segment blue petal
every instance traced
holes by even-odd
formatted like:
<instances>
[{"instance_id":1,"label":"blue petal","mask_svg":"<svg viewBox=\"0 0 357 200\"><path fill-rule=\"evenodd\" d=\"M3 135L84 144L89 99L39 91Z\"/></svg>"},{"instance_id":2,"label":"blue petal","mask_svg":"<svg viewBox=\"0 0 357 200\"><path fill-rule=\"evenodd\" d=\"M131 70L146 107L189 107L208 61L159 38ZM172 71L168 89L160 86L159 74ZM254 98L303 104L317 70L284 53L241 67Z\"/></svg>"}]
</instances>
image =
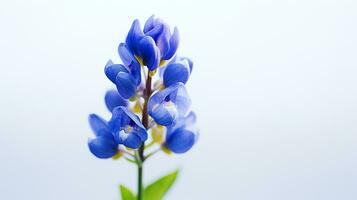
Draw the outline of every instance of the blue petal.
<instances>
[{"instance_id":1,"label":"blue petal","mask_svg":"<svg viewBox=\"0 0 357 200\"><path fill-rule=\"evenodd\" d=\"M139 62L137 60L134 56L133 53L125 43L120 43L118 48L118 52L120 57L124 64L124 65L129 67L134 65L136 66L140 66Z\"/></svg>"},{"instance_id":2,"label":"blue petal","mask_svg":"<svg viewBox=\"0 0 357 200\"><path fill-rule=\"evenodd\" d=\"M125 43L121 43L118 48L119 55L125 66L128 67L131 73L134 77L136 81L136 85L139 85L141 81L141 71L140 64L137 60L133 54L133 52L131 52L129 48Z\"/></svg>"},{"instance_id":3,"label":"blue petal","mask_svg":"<svg viewBox=\"0 0 357 200\"><path fill-rule=\"evenodd\" d=\"M108 127L108 123L102 118L99 116L95 114L90 114L88 118L89 123L91 128L95 135L98 135L100 131L105 130L109 131Z\"/></svg>"},{"instance_id":4,"label":"blue petal","mask_svg":"<svg viewBox=\"0 0 357 200\"><path fill-rule=\"evenodd\" d=\"M105 95L105 102L106 106L111 113L113 109L118 106L127 106L128 103L127 100L120 96L117 90L108 90Z\"/></svg>"},{"instance_id":5,"label":"blue petal","mask_svg":"<svg viewBox=\"0 0 357 200\"><path fill-rule=\"evenodd\" d=\"M142 37L144 37L144 34L141 29L139 20L135 19L129 31L126 39L126 43L130 49L136 53L137 55L138 51L137 53L138 44Z\"/></svg>"},{"instance_id":6,"label":"blue petal","mask_svg":"<svg viewBox=\"0 0 357 200\"><path fill-rule=\"evenodd\" d=\"M164 60L168 60L174 56L178 48L179 44L179 40L180 40L179 36L179 32L177 28L175 27L172 35L169 42L169 49L163 57Z\"/></svg>"},{"instance_id":7,"label":"blue petal","mask_svg":"<svg viewBox=\"0 0 357 200\"><path fill-rule=\"evenodd\" d=\"M138 135L130 133L127 134L122 131L119 137L120 137L121 140L123 145L127 147L135 149L139 148L142 144L143 143L141 139Z\"/></svg>"},{"instance_id":8,"label":"blue petal","mask_svg":"<svg viewBox=\"0 0 357 200\"><path fill-rule=\"evenodd\" d=\"M187 112L188 112L191 105L191 101L189 97L185 87L183 84L184 83L176 83L178 84L174 84L173 86L177 85L177 88L176 93L171 94L169 95L173 95L173 101L175 104L179 113L179 116L186 116Z\"/></svg>"},{"instance_id":9,"label":"blue petal","mask_svg":"<svg viewBox=\"0 0 357 200\"><path fill-rule=\"evenodd\" d=\"M129 74L124 72L119 72L116 77L116 79L115 83L117 87L119 93L123 98L128 99L131 97L135 95L136 89L136 82L132 75Z\"/></svg>"},{"instance_id":10,"label":"blue petal","mask_svg":"<svg viewBox=\"0 0 357 200\"><path fill-rule=\"evenodd\" d=\"M144 29L143 28L144 33L148 32L149 31L154 27L155 15L151 15L153 16L150 16L148 20L145 22Z\"/></svg>"},{"instance_id":11,"label":"blue petal","mask_svg":"<svg viewBox=\"0 0 357 200\"><path fill-rule=\"evenodd\" d=\"M161 124L159 125L167 126L172 124L176 118L178 116L177 111L174 107L174 109L168 109L164 104L160 104L158 105L149 111L150 116L154 119L156 123Z\"/></svg>"},{"instance_id":12,"label":"blue petal","mask_svg":"<svg viewBox=\"0 0 357 200\"><path fill-rule=\"evenodd\" d=\"M126 108L121 106L119 107L114 108L112 112L112 116L108 123L110 130L114 133L118 132L119 131L128 124L129 124L130 120L130 119L123 110Z\"/></svg>"},{"instance_id":13,"label":"blue petal","mask_svg":"<svg viewBox=\"0 0 357 200\"><path fill-rule=\"evenodd\" d=\"M159 36L164 30L165 26L166 26L162 20L163 19L157 18L156 19L154 15L150 17L145 24L144 29L145 36L146 35L151 37L156 41L156 43Z\"/></svg>"},{"instance_id":14,"label":"blue petal","mask_svg":"<svg viewBox=\"0 0 357 200\"><path fill-rule=\"evenodd\" d=\"M152 29L147 32L145 32L145 35L148 36L152 37L155 41L157 39L162 32L164 28L164 25L163 24L159 24L155 26Z\"/></svg>"},{"instance_id":15,"label":"blue petal","mask_svg":"<svg viewBox=\"0 0 357 200\"><path fill-rule=\"evenodd\" d=\"M144 142L148 139L148 135L145 128L144 129L138 126L136 127L134 127L134 129L132 133L133 134L134 134L140 137L141 141Z\"/></svg>"},{"instance_id":16,"label":"blue petal","mask_svg":"<svg viewBox=\"0 0 357 200\"><path fill-rule=\"evenodd\" d=\"M131 112L128 108L124 107L117 107L113 110L112 114L113 113L112 117L109 121L109 126L112 131L116 133L118 133L124 128L128 125L132 125L134 130L130 133L139 137L142 142L146 141L148 136L145 128L142 124L139 117Z\"/></svg>"},{"instance_id":17,"label":"blue petal","mask_svg":"<svg viewBox=\"0 0 357 200\"><path fill-rule=\"evenodd\" d=\"M192 60L190 58L184 57L180 57L176 56L172 62L169 63L179 63L184 64L184 65L189 67L190 71L190 73L192 72L193 64Z\"/></svg>"},{"instance_id":18,"label":"blue petal","mask_svg":"<svg viewBox=\"0 0 357 200\"><path fill-rule=\"evenodd\" d=\"M141 122L139 117L131 112L128 108L124 107L119 108L124 111L123 112L127 115L125 116L127 116L134 122L136 126L140 127L141 129L145 129L145 128Z\"/></svg>"},{"instance_id":19,"label":"blue petal","mask_svg":"<svg viewBox=\"0 0 357 200\"><path fill-rule=\"evenodd\" d=\"M127 108L121 108L123 111L131 120L135 125L134 127L133 125L134 130L133 130L132 134L138 135L141 139L142 142L146 141L148 137L146 129L141 122L139 117L132 112Z\"/></svg>"},{"instance_id":20,"label":"blue petal","mask_svg":"<svg viewBox=\"0 0 357 200\"><path fill-rule=\"evenodd\" d=\"M170 125L177 116L176 112L172 111L177 111L179 117L182 116L186 116L191 104L191 100L189 98L186 90L183 83L177 83L168 87L163 90L156 93L149 99L148 106L148 110L151 117L158 123L164 125ZM170 110L169 107L165 106L166 100L169 97L169 101L173 102L176 109L174 110Z\"/></svg>"},{"instance_id":21,"label":"blue petal","mask_svg":"<svg viewBox=\"0 0 357 200\"><path fill-rule=\"evenodd\" d=\"M163 26L162 31L155 41L158 48L160 49L161 55L165 55L169 50L170 46L169 42L170 38L171 35L169 26L166 24L161 25Z\"/></svg>"},{"instance_id":22,"label":"blue petal","mask_svg":"<svg viewBox=\"0 0 357 200\"><path fill-rule=\"evenodd\" d=\"M181 58L184 59L188 62L190 70L190 74L191 72L192 74L193 64L192 60L186 57Z\"/></svg>"},{"instance_id":23,"label":"blue petal","mask_svg":"<svg viewBox=\"0 0 357 200\"><path fill-rule=\"evenodd\" d=\"M114 141L104 137L98 137L94 139L90 139L88 142L88 146L91 152L97 157L103 159L110 158L115 155L118 151L118 147L116 143Z\"/></svg>"},{"instance_id":24,"label":"blue petal","mask_svg":"<svg viewBox=\"0 0 357 200\"><path fill-rule=\"evenodd\" d=\"M179 84L174 84L169 87L165 88L166 89L157 92L151 96L148 103L148 107L149 111L153 109L153 108L156 104L160 104L164 101L167 96L174 92L178 88Z\"/></svg>"},{"instance_id":25,"label":"blue petal","mask_svg":"<svg viewBox=\"0 0 357 200\"><path fill-rule=\"evenodd\" d=\"M175 131L167 135L167 140L166 138L165 146L173 152L176 153L184 153L188 151L194 145L195 141L195 134L192 132L185 129L176 129Z\"/></svg>"},{"instance_id":26,"label":"blue petal","mask_svg":"<svg viewBox=\"0 0 357 200\"><path fill-rule=\"evenodd\" d=\"M142 57L143 60L145 65L149 68L150 71L154 70L158 67L160 60L160 52L155 43L153 39L154 38L148 37L150 36L146 36L140 40L139 45L138 51L138 55Z\"/></svg>"},{"instance_id":27,"label":"blue petal","mask_svg":"<svg viewBox=\"0 0 357 200\"><path fill-rule=\"evenodd\" d=\"M114 83L115 83L117 74L120 72L124 72L128 73L129 72L125 66L120 64L113 64L111 60L109 60L106 65L104 70L107 77Z\"/></svg>"},{"instance_id":28,"label":"blue petal","mask_svg":"<svg viewBox=\"0 0 357 200\"><path fill-rule=\"evenodd\" d=\"M195 124L196 122L196 117L195 113L191 111L188 115L184 117L179 117L181 118L177 119L173 125L167 127L167 131L168 133L172 132L177 129L184 128L187 130L188 130L195 133L197 132Z\"/></svg>"},{"instance_id":29,"label":"blue petal","mask_svg":"<svg viewBox=\"0 0 357 200\"><path fill-rule=\"evenodd\" d=\"M169 87L169 86L179 82L181 82L185 84L188 80L190 73L188 66L183 65L185 64L177 63L170 63L166 68L163 75L163 80L165 87Z\"/></svg>"},{"instance_id":30,"label":"blue petal","mask_svg":"<svg viewBox=\"0 0 357 200\"><path fill-rule=\"evenodd\" d=\"M187 128L195 125L197 119L196 114L192 111L185 117L185 121L184 125L186 128L187 130Z\"/></svg>"}]
</instances>

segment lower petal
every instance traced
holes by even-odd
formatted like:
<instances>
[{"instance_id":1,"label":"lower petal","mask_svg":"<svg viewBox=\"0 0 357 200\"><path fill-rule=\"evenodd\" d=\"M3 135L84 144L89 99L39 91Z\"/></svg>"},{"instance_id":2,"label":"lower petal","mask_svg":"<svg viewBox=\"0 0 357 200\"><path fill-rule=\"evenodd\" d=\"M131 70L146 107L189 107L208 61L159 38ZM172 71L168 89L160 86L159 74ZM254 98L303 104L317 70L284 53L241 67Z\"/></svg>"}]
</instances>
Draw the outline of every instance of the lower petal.
<instances>
[{"instance_id":1,"label":"lower petal","mask_svg":"<svg viewBox=\"0 0 357 200\"><path fill-rule=\"evenodd\" d=\"M165 146L173 152L176 153L184 153L191 149L195 142L195 135L193 132L183 129L177 129L172 133L168 134L167 137L165 144Z\"/></svg>"},{"instance_id":2,"label":"lower petal","mask_svg":"<svg viewBox=\"0 0 357 200\"><path fill-rule=\"evenodd\" d=\"M126 133L120 132L120 138L122 142L123 145L130 148L135 149L139 148L142 144L142 140L141 139L138 135L131 133Z\"/></svg>"},{"instance_id":3,"label":"lower petal","mask_svg":"<svg viewBox=\"0 0 357 200\"><path fill-rule=\"evenodd\" d=\"M163 59L168 60L174 56L176 52L179 45L179 39L180 41L178 29L175 27L172 35L169 42L169 49L163 57Z\"/></svg>"},{"instance_id":4,"label":"lower petal","mask_svg":"<svg viewBox=\"0 0 357 200\"><path fill-rule=\"evenodd\" d=\"M88 118L89 123L92 130L95 134L96 135L98 135L100 131L104 130L109 131L108 127L108 123L102 118L99 116L95 114L90 114Z\"/></svg>"},{"instance_id":5,"label":"lower petal","mask_svg":"<svg viewBox=\"0 0 357 200\"><path fill-rule=\"evenodd\" d=\"M89 140L88 142L88 146L93 155L94 155L99 158L104 159L110 158L115 155L118 151L118 147L116 143L112 140L108 139L104 137L97 137L97 138Z\"/></svg>"},{"instance_id":6,"label":"lower petal","mask_svg":"<svg viewBox=\"0 0 357 200\"><path fill-rule=\"evenodd\" d=\"M147 36L146 36L140 40L138 50L138 54L143 58L144 64L148 67L150 71L154 70L158 67L160 60L160 52L158 48L156 46L155 42L151 37Z\"/></svg>"},{"instance_id":7,"label":"lower petal","mask_svg":"<svg viewBox=\"0 0 357 200\"><path fill-rule=\"evenodd\" d=\"M117 90L108 90L105 95L105 103L109 111L112 112L115 107L122 106L127 106L128 103L127 100L120 96Z\"/></svg>"},{"instance_id":8,"label":"lower petal","mask_svg":"<svg viewBox=\"0 0 357 200\"><path fill-rule=\"evenodd\" d=\"M177 111L175 107L174 106L170 107L165 106L163 102L162 104L156 105L153 109L149 111L150 116L155 120L155 122L161 125L166 126L170 125L173 123L177 116Z\"/></svg>"},{"instance_id":9,"label":"lower petal","mask_svg":"<svg viewBox=\"0 0 357 200\"><path fill-rule=\"evenodd\" d=\"M185 65L178 63L172 63L167 66L163 75L163 78L165 87L169 87L169 86L179 82L186 83L189 77L190 73L188 67L185 66Z\"/></svg>"},{"instance_id":10,"label":"lower petal","mask_svg":"<svg viewBox=\"0 0 357 200\"><path fill-rule=\"evenodd\" d=\"M112 64L112 62L110 61L108 61L107 65L106 65L104 70L106 75L108 78L110 80L115 84L117 74L120 72L124 72L128 73L128 71L124 65L118 64Z\"/></svg>"},{"instance_id":11,"label":"lower petal","mask_svg":"<svg viewBox=\"0 0 357 200\"><path fill-rule=\"evenodd\" d=\"M188 95L187 91L183 83L178 83L177 93L175 94L175 98L174 102L177 107L178 112L180 117L186 116L190 108L191 104L191 100Z\"/></svg>"},{"instance_id":12,"label":"lower petal","mask_svg":"<svg viewBox=\"0 0 357 200\"><path fill-rule=\"evenodd\" d=\"M135 95L136 89L136 83L134 79L130 74L123 72L119 72L116 77L116 81L115 83L117 87L119 93L123 98L128 99L133 96Z\"/></svg>"}]
</instances>

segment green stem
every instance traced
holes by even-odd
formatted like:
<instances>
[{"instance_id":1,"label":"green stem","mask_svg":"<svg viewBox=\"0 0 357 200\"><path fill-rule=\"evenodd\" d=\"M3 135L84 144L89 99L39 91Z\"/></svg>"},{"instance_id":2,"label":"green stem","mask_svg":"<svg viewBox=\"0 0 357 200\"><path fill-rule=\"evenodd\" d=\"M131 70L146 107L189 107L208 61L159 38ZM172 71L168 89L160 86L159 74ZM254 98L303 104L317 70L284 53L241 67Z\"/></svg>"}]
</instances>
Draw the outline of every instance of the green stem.
<instances>
[{"instance_id":1,"label":"green stem","mask_svg":"<svg viewBox=\"0 0 357 200\"><path fill-rule=\"evenodd\" d=\"M148 129L149 123L149 118L147 109L149 97L151 96L152 90L151 85L152 85L151 81L152 79L149 72L148 73L146 83L146 88L144 92L144 100L145 100L143 108L142 122L145 128ZM137 199L139 200L143 200L143 163L145 159L144 156L145 143L143 143L139 149L138 151L140 162L142 164L138 165L138 194Z\"/></svg>"},{"instance_id":2,"label":"green stem","mask_svg":"<svg viewBox=\"0 0 357 200\"><path fill-rule=\"evenodd\" d=\"M138 165L138 200L143 200L143 190L142 192L143 188L143 169L141 165Z\"/></svg>"}]
</instances>

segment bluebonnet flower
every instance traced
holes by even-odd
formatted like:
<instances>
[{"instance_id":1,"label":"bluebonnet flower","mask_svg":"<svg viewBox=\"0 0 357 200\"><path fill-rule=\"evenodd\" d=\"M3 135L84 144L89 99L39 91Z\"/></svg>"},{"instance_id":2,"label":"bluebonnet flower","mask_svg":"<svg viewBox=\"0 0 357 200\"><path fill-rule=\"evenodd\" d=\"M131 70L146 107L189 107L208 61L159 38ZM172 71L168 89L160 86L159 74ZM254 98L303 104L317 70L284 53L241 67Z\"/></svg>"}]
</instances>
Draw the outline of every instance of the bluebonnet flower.
<instances>
[{"instance_id":1,"label":"bluebonnet flower","mask_svg":"<svg viewBox=\"0 0 357 200\"><path fill-rule=\"evenodd\" d=\"M155 121L157 123L164 126L167 126L172 124L176 118L186 115L188 111L191 104L191 101L183 84L183 83L179 82L168 87L156 93L149 99L148 106L148 110L149 114Z\"/></svg>"},{"instance_id":2,"label":"bluebonnet flower","mask_svg":"<svg viewBox=\"0 0 357 200\"><path fill-rule=\"evenodd\" d=\"M125 107L120 106L113 109L112 116L108 123L111 130L114 136L115 141L119 144L122 144L127 147L135 149L141 147L142 143L146 141L148 136L145 128L142 124L138 116L134 114Z\"/></svg>"},{"instance_id":3,"label":"bluebonnet flower","mask_svg":"<svg viewBox=\"0 0 357 200\"><path fill-rule=\"evenodd\" d=\"M118 145L115 141L106 121L97 115L95 114L91 114L88 119L92 130L94 133L96 137L95 138L88 141L88 145L90 150L96 157L104 159L106 158L110 158L114 156L119 152L118 149Z\"/></svg>"},{"instance_id":4,"label":"bluebonnet flower","mask_svg":"<svg viewBox=\"0 0 357 200\"><path fill-rule=\"evenodd\" d=\"M128 33L124 43L120 43L118 47L118 53L123 64L115 64L110 60L106 63L104 71L109 80L116 85L116 90L108 90L104 97L106 107L110 111L111 117L108 122L95 114L89 115L89 123L96 137L89 140L88 145L90 150L96 157L104 159L109 158L116 159L124 155L127 161L134 163L138 166L138 194L131 194L139 199L144 199L143 181L141 176L145 160L161 150L165 152L184 153L191 149L198 137L198 132L195 125L197 116L190 110L191 101L187 93L185 86L192 72L193 64L189 58L177 56L176 52L179 45L179 33L176 27L171 31L169 26L162 20L153 15L145 22L143 30L138 20L134 20ZM150 147L160 145L156 150L145 152ZM148 138L148 132L152 133L149 145L145 143ZM177 171L169 176L176 177ZM131 192L121 185L121 189ZM161 199L162 195L152 197Z\"/></svg>"},{"instance_id":5,"label":"bluebonnet flower","mask_svg":"<svg viewBox=\"0 0 357 200\"><path fill-rule=\"evenodd\" d=\"M192 71L193 66L193 62L188 58L182 57L175 57L167 66L163 67L161 71L163 78L163 83L165 87L169 87L169 86L179 82L181 82L185 84L187 82Z\"/></svg>"},{"instance_id":6,"label":"bluebonnet flower","mask_svg":"<svg viewBox=\"0 0 357 200\"><path fill-rule=\"evenodd\" d=\"M137 81L128 68L121 64L115 64L110 60L106 63L105 69L105 73L108 78L116 85L119 93L122 97L127 99L135 95L137 85Z\"/></svg>"},{"instance_id":7,"label":"bluebonnet flower","mask_svg":"<svg viewBox=\"0 0 357 200\"><path fill-rule=\"evenodd\" d=\"M97 115L92 113L89 117L89 122L92 129L96 137L88 141L88 145L90 150L96 157L104 159L105 158L110 158L120 153L118 146L120 144L130 148L136 148L140 147L143 142L147 139L147 134L146 130L141 123L139 118L126 108L127 107L119 106L112 109L112 117L109 122L106 121Z\"/></svg>"},{"instance_id":8,"label":"bluebonnet flower","mask_svg":"<svg viewBox=\"0 0 357 200\"><path fill-rule=\"evenodd\" d=\"M118 52L120 57L124 64L130 71L135 80L136 86L138 86L141 82L141 65L133 53L125 43L120 43L118 48Z\"/></svg>"},{"instance_id":9,"label":"bluebonnet flower","mask_svg":"<svg viewBox=\"0 0 357 200\"><path fill-rule=\"evenodd\" d=\"M179 44L179 34L176 26L172 33L169 26L159 18L157 18L153 15L146 22L142 31L139 20L134 20L126 38L125 43L120 43L118 47L118 52L123 64L114 64L110 59L105 66L105 74L117 87L117 91L113 90L109 90L105 95L105 103L112 116L109 123L96 115L91 115L90 120L91 126L101 128L92 128L97 137L89 143L92 152L96 153L98 157L108 157L117 151L119 144L132 148L139 148L147 139L147 130L141 122L139 117L131 112L141 113L143 104L139 99L131 99L134 103L131 107L127 99L135 95L139 96L144 94L145 84L141 86L141 66L146 65L150 71L154 71L159 65L163 65L165 60L170 60L175 54ZM187 115L191 102L184 85L188 80L192 72L193 63L189 58L177 56L160 69L160 79L157 83L163 83L164 89L155 92L148 100L147 109L148 113L158 125L167 126L167 139L165 144L175 152L184 151L173 148L178 141L186 142L185 146L190 146L187 138L191 138L187 131L179 131L178 126L194 114ZM95 151L96 147L100 150L104 149L107 154L101 153L101 151ZM99 144L97 140L103 142Z\"/></svg>"},{"instance_id":10,"label":"bluebonnet flower","mask_svg":"<svg viewBox=\"0 0 357 200\"><path fill-rule=\"evenodd\" d=\"M176 52L177 49L179 44L179 33L177 27L175 27L172 34L171 33L169 25L164 22L163 21L163 20L152 15L146 22L144 26L144 31L145 35L151 36L154 39L157 46L160 50L162 60L168 60L172 58Z\"/></svg>"},{"instance_id":11,"label":"bluebonnet flower","mask_svg":"<svg viewBox=\"0 0 357 200\"><path fill-rule=\"evenodd\" d=\"M197 139L198 132L195 126L196 120L196 115L192 112L190 112L186 117L182 117L178 119L174 125L170 126L167 127L166 139L164 145L166 148L175 153L184 153L191 149Z\"/></svg>"},{"instance_id":12,"label":"bluebonnet flower","mask_svg":"<svg viewBox=\"0 0 357 200\"><path fill-rule=\"evenodd\" d=\"M112 112L114 108L120 106L125 106L125 108L128 104L128 101L121 96L120 95L117 90L112 89L107 91L104 98L107 109L111 112Z\"/></svg>"},{"instance_id":13,"label":"bluebonnet flower","mask_svg":"<svg viewBox=\"0 0 357 200\"><path fill-rule=\"evenodd\" d=\"M153 14L146 22L143 30L141 29L140 22L137 20L134 21L128 34L126 39L126 43L130 49L138 58L142 59L143 64L147 66L150 71L155 70L159 65L161 61L168 60L172 58L175 54L179 44L179 33L177 28L175 27L173 32L171 35L170 27L160 19L156 18Z\"/></svg>"}]
</instances>

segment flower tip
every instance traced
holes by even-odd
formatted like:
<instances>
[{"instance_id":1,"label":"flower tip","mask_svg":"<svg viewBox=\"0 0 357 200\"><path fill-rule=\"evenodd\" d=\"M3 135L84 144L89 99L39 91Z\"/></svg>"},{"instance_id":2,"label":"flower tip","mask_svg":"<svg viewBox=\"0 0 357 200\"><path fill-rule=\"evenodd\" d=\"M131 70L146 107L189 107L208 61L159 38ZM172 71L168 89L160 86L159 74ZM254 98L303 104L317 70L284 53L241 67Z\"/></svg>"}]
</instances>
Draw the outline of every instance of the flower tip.
<instances>
[{"instance_id":1,"label":"flower tip","mask_svg":"<svg viewBox=\"0 0 357 200\"><path fill-rule=\"evenodd\" d=\"M97 116L96 114L92 113L88 115L88 121L90 121Z\"/></svg>"},{"instance_id":2,"label":"flower tip","mask_svg":"<svg viewBox=\"0 0 357 200\"><path fill-rule=\"evenodd\" d=\"M156 18L155 14L152 14L148 19L148 20L152 20Z\"/></svg>"},{"instance_id":3,"label":"flower tip","mask_svg":"<svg viewBox=\"0 0 357 200\"><path fill-rule=\"evenodd\" d=\"M126 46L126 44L124 43L120 43L118 47L118 50L122 48L125 48Z\"/></svg>"},{"instance_id":4,"label":"flower tip","mask_svg":"<svg viewBox=\"0 0 357 200\"><path fill-rule=\"evenodd\" d=\"M88 147L92 154L98 158L102 159L106 159L110 158L115 155L118 151L117 146L114 142L103 137L97 137L94 139L89 139L88 142Z\"/></svg>"},{"instance_id":5,"label":"flower tip","mask_svg":"<svg viewBox=\"0 0 357 200\"><path fill-rule=\"evenodd\" d=\"M105 67L109 66L114 64L111 59L109 59L106 64Z\"/></svg>"},{"instance_id":6,"label":"flower tip","mask_svg":"<svg viewBox=\"0 0 357 200\"><path fill-rule=\"evenodd\" d=\"M135 19L133 22L133 24L138 25L140 25L140 23L139 19Z\"/></svg>"}]
</instances>

